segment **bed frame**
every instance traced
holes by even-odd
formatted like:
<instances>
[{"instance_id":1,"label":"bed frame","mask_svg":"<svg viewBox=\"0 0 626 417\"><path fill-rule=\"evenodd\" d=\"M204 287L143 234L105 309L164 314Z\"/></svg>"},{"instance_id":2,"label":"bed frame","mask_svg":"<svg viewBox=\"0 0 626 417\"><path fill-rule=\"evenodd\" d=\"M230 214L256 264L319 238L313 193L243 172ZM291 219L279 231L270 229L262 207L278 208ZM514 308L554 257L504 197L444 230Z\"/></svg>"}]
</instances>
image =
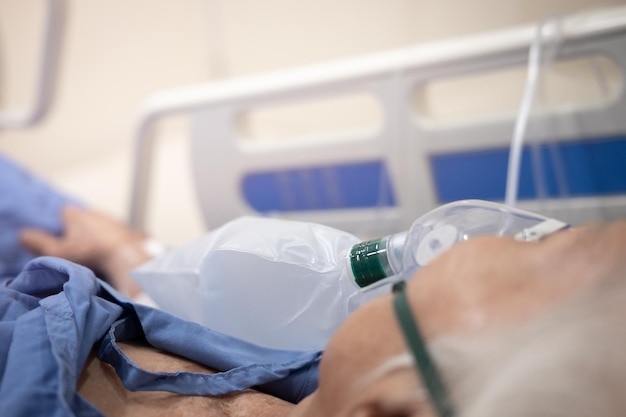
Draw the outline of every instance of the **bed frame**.
<instances>
[{"instance_id":1,"label":"bed frame","mask_svg":"<svg viewBox=\"0 0 626 417\"><path fill-rule=\"evenodd\" d=\"M136 228L144 227L156 123L163 117L183 112L191 117L191 144L196 191L207 228L215 227L239 215L262 214L323 223L362 235L378 235L408 228L419 215L445 202L473 197L501 202L504 198L508 152L516 118L514 114L452 123L434 124L416 115L409 106L415 90L432 81L526 65L537 28L536 24L488 34L412 47L298 69L203 84L159 92L145 101L137 130L134 173L131 193L130 222ZM600 105L574 107L542 115L559 128L533 137L534 146L525 148L519 187L520 207L540 211L577 223L600 217L612 218L626 215L626 95L623 88L611 100ZM383 121L378 129L360 132L334 133L298 140L252 142L241 140L236 123L242 113L273 106L361 93L373 98L381 110ZM607 57L618 67L623 83L626 66L626 8L617 8L566 18L559 22L561 33L556 60L593 56ZM527 157L533 152L545 161L558 154L559 168L544 166L545 189L539 190ZM569 185L565 194L554 185L558 178Z\"/></svg>"},{"instance_id":2,"label":"bed frame","mask_svg":"<svg viewBox=\"0 0 626 417\"><path fill-rule=\"evenodd\" d=\"M37 67L35 71L34 88L32 100L24 109L0 109L0 130L19 129L33 126L42 121L51 106L54 90L54 83L57 70L57 62L60 52L60 46L65 13L64 0L47 0L44 4L44 16L37 55Z\"/></svg>"}]
</instances>

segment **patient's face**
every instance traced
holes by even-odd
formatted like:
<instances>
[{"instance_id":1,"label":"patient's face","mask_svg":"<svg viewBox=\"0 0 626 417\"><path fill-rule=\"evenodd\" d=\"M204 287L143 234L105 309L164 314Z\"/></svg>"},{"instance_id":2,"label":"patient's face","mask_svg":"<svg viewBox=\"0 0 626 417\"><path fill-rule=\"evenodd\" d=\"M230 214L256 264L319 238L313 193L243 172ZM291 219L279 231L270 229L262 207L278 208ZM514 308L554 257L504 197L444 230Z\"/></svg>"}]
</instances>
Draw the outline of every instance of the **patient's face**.
<instances>
[{"instance_id":1,"label":"patient's face","mask_svg":"<svg viewBox=\"0 0 626 417\"><path fill-rule=\"evenodd\" d=\"M408 294L414 314L426 338L431 339L452 334L471 334L493 325L504 326L518 325L587 290L623 266L626 253L626 222L607 228L580 229L562 232L538 243L524 243L502 238L480 238L458 245L418 272L409 283ZM373 416L394 415L429 416L433 414L418 377L412 367L402 367L370 381L371 373L391 358L407 351L394 315L390 295L376 300L355 312L337 332L327 347L320 368L320 385L318 391L295 408L293 416Z\"/></svg>"}]
</instances>

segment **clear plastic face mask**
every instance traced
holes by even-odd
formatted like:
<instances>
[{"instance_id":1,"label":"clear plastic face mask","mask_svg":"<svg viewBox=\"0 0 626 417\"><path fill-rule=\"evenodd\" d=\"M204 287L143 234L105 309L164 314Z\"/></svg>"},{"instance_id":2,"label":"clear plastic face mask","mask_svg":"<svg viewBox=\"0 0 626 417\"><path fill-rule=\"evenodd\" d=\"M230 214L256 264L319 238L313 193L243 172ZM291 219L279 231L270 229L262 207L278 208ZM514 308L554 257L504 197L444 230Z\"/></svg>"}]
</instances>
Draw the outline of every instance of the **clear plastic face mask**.
<instances>
[{"instance_id":1,"label":"clear plastic face mask","mask_svg":"<svg viewBox=\"0 0 626 417\"><path fill-rule=\"evenodd\" d=\"M415 267L422 267L456 244L480 236L488 235L497 236L506 236L525 241L535 241L558 230L568 227L566 223L540 215L501 204L478 200L467 200L448 204L438 208L417 219L410 228L403 249L403 271Z\"/></svg>"},{"instance_id":2,"label":"clear plastic face mask","mask_svg":"<svg viewBox=\"0 0 626 417\"><path fill-rule=\"evenodd\" d=\"M371 264L379 265L380 275L369 279L369 283L357 293L359 299L358 304L362 304L388 290L388 286L399 280L401 276L406 276L431 262L437 257L458 243L480 236L507 236L518 240L529 241L538 240L547 235L568 227L564 222L502 204L479 200L464 200L447 204L430 211L416 220L408 231L396 234L370 242L364 242L363 246L373 246L372 242L376 242L377 251L372 251L362 260L360 265L352 266L353 271L365 270Z\"/></svg>"}]
</instances>

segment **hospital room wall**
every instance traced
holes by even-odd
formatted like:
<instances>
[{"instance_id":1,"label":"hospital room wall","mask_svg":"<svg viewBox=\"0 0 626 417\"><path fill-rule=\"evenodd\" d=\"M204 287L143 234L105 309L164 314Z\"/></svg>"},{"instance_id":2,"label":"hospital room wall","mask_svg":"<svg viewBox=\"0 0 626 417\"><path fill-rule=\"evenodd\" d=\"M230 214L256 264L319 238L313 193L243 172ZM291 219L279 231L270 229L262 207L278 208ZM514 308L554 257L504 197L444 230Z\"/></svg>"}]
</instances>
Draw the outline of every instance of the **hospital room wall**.
<instances>
[{"instance_id":1,"label":"hospital room wall","mask_svg":"<svg viewBox=\"0 0 626 417\"><path fill-rule=\"evenodd\" d=\"M311 1L267 0L258 3L244 0L189 0L165 1L143 0L65 0L65 21L53 104L45 119L33 128L0 131L0 151L18 160L62 189L77 195L91 205L123 218L127 211L133 132L142 101L151 93L166 88L299 66L436 40L503 28L536 21L550 14L572 12L596 7L625 4L626 0L324 0ZM202 225L190 185L184 119L161 124L154 193L150 205L149 230L166 243L179 244L202 233ZM26 105L30 99L43 2L31 0L0 0L0 108Z\"/></svg>"}]
</instances>

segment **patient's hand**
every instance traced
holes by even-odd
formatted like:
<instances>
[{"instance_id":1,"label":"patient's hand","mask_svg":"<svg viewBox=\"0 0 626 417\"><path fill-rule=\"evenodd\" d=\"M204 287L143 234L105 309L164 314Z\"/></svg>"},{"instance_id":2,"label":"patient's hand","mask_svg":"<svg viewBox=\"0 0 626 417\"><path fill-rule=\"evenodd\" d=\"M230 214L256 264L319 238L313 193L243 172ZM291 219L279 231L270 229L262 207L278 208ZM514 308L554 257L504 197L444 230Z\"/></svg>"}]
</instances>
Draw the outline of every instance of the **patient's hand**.
<instances>
[{"instance_id":1,"label":"patient's hand","mask_svg":"<svg viewBox=\"0 0 626 417\"><path fill-rule=\"evenodd\" d=\"M119 290L124 294L132 297L138 293L139 289L127 272L151 258L144 250L142 245L145 238L143 234L132 230L123 223L111 217L92 210L69 206L63 209L64 232L62 236L58 237L38 229L23 229L20 236L22 244L36 254L60 257L86 266L102 274Z\"/></svg>"}]
</instances>

